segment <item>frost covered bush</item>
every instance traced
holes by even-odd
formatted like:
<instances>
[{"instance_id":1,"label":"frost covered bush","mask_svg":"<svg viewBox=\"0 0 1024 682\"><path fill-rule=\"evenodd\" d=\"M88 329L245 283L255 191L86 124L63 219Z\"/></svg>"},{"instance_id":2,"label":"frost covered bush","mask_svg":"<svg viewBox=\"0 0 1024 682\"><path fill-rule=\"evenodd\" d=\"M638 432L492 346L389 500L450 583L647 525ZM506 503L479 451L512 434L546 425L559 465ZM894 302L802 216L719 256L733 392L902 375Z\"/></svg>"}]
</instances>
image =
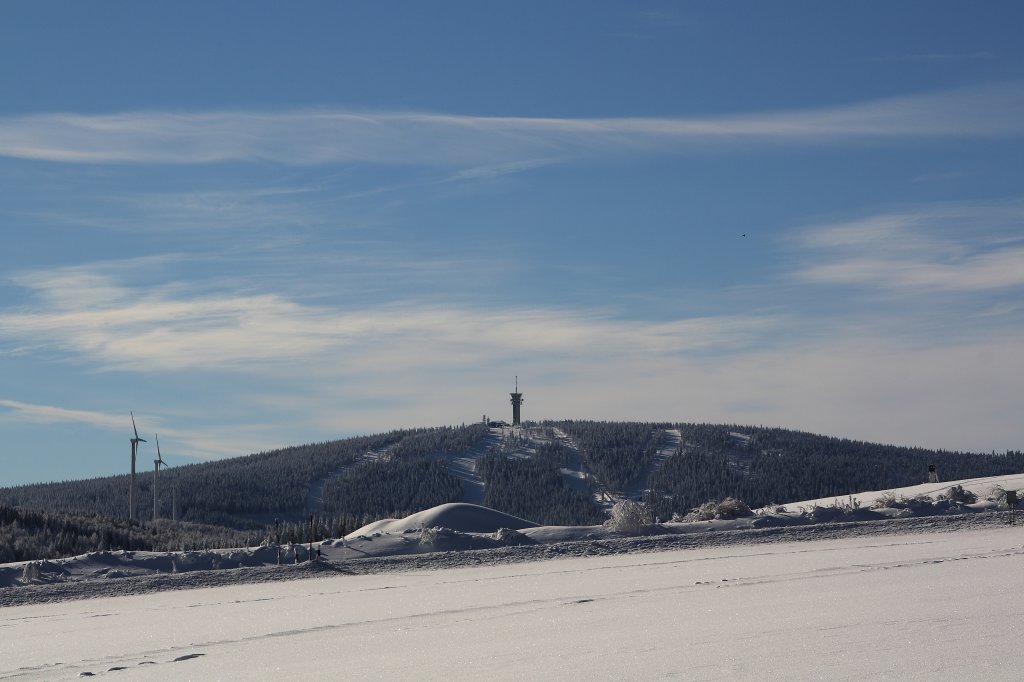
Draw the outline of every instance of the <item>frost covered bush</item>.
<instances>
[{"instance_id":1,"label":"frost covered bush","mask_svg":"<svg viewBox=\"0 0 1024 682\"><path fill-rule=\"evenodd\" d=\"M946 493L939 496L940 501L944 499L953 502L968 504L972 504L977 502L977 495L969 490L965 490L962 485L954 485Z\"/></svg>"},{"instance_id":2,"label":"frost covered bush","mask_svg":"<svg viewBox=\"0 0 1024 682\"><path fill-rule=\"evenodd\" d=\"M630 500L622 500L614 505L611 512L611 517L603 524L608 528L619 533L637 534L642 532L655 522L652 513L645 503Z\"/></svg>"},{"instance_id":3,"label":"frost covered bush","mask_svg":"<svg viewBox=\"0 0 1024 682\"><path fill-rule=\"evenodd\" d=\"M752 516L754 512L742 501L732 497L727 497L719 503L716 518L727 519L732 519Z\"/></svg>"},{"instance_id":4,"label":"frost covered bush","mask_svg":"<svg viewBox=\"0 0 1024 682\"><path fill-rule=\"evenodd\" d=\"M927 495L922 494L912 497L902 496L896 506L899 507L913 510L931 506L933 501L931 497Z\"/></svg>"},{"instance_id":5,"label":"frost covered bush","mask_svg":"<svg viewBox=\"0 0 1024 682\"><path fill-rule=\"evenodd\" d=\"M999 485L995 485L990 488L987 499L993 501L1001 503L1005 503L1006 499L1006 490Z\"/></svg>"},{"instance_id":6,"label":"frost covered bush","mask_svg":"<svg viewBox=\"0 0 1024 682\"><path fill-rule=\"evenodd\" d=\"M728 497L720 502L712 500L704 503L687 514L680 519L677 514L673 516L673 521L694 522L718 519L732 519L752 516L754 512L742 501L732 497Z\"/></svg>"},{"instance_id":7,"label":"frost covered bush","mask_svg":"<svg viewBox=\"0 0 1024 682\"><path fill-rule=\"evenodd\" d=\"M39 564L35 562L29 562L23 567L22 582L26 584L38 581L40 578Z\"/></svg>"},{"instance_id":8,"label":"frost covered bush","mask_svg":"<svg viewBox=\"0 0 1024 682\"><path fill-rule=\"evenodd\" d=\"M837 498L832 506L836 508L840 509L846 513L851 513L861 508L861 502L856 498L851 495L845 500L841 500Z\"/></svg>"},{"instance_id":9,"label":"frost covered bush","mask_svg":"<svg viewBox=\"0 0 1024 682\"><path fill-rule=\"evenodd\" d=\"M532 541L529 537L518 531L506 528L501 528L494 533L494 538L503 543L510 545L530 544Z\"/></svg>"},{"instance_id":10,"label":"frost covered bush","mask_svg":"<svg viewBox=\"0 0 1024 682\"><path fill-rule=\"evenodd\" d=\"M811 518L816 522L829 522L843 520L848 515L848 510L842 507L836 506L830 506L826 507L820 506L815 506L810 513Z\"/></svg>"},{"instance_id":11,"label":"frost covered bush","mask_svg":"<svg viewBox=\"0 0 1024 682\"><path fill-rule=\"evenodd\" d=\"M708 521L716 518L718 506L717 501L708 501L684 515L680 518L677 514L673 516L673 521L691 522Z\"/></svg>"},{"instance_id":12,"label":"frost covered bush","mask_svg":"<svg viewBox=\"0 0 1024 682\"><path fill-rule=\"evenodd\" d=\"M872 508L876 509L891 508L897 508L895 492L890 491L884 493L878 497L872 505Z\"/></svg>"},{"instance_id":13,"label":"frost covered bush","mask_svg":"<svg viewBox=\"0 0 1024 682\"><path fill-rule=\"evenodd\" d=\"M445 529L438 527L426 528L426 527L421 530L419 542L424 545L431 545L436 544L437 540L441 538Z\"/></svg>"}]
</instances>

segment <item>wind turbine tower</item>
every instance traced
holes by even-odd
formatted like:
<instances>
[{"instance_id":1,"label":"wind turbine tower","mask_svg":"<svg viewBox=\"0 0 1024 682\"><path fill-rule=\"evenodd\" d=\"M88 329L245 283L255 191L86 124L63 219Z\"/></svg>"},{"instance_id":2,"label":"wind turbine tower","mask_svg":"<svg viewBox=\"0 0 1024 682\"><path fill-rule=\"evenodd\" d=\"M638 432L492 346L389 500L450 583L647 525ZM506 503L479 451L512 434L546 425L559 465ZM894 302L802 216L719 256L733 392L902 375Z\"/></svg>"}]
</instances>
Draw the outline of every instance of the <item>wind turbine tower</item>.
<instances>
[{"instance_id":1,"label":"wind turbine tower","mask_svg":"<svg viewBox=\"0 0 1024 682\"><path fill-rule=\"evenodd\" d=\"M518 377L516 376L515 392L511 393L511 402L513 409L513 419L512 426L519 426L521 422L521 413L520 415L521 406L524 401L522 393L518 392Z\"/></svg>"},{"instance_id":2,"label":"wind turbine tower","mask_svg":"<svg viewBox=\"0 0 1024 682\"><path fill-rule=\"evenodd\" d=\"M155 521L158 517L158 479L159 471L161 466L166 466L166 463L162 459L160 452L158 434L155 436L157 451L158 449L158 458L154 461L155 469L154 473L153 494L154 498L153 503L153 520Z\"/></svg>"},{"instance_id":3,"label":"wind turbine tower","mask_svg":"<svg viewBox=\"0 0 1024 682\"><path fill-rule=\"evenodd\" d=\"M131 440L131 474L129 496L129 522L131 523L135 517L135 502L134 498L135 492L136 464L138 445L141 442L148 442L138 436L137 429L134 420L133 413L130 412L135 436Z\"/></svg>"}]
</instances>

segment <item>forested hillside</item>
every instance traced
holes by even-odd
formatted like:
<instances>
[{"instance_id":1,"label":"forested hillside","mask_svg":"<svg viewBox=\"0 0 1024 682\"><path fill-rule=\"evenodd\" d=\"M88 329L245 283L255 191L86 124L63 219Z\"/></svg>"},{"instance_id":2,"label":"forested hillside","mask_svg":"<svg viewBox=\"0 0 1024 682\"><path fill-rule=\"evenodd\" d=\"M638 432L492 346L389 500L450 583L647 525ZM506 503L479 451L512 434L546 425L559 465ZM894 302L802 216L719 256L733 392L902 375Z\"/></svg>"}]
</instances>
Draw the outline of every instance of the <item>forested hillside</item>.
<instances>
[{"instance_id":1,"label":"forested hillside","mask_svg":"<svg viewBox=\"0 0 1024 682\"><path fill-rule=\"evenodd\" d=\"M499 453L488 454L477 460L477 469L485 483L486 491L484 505L543 525L592 525L602 523L605 517L603 510L591 503L590 496L567 488L560 470L561 453L558 446L540 447L535 458L508 457Z\"/></svg>"},{"instance_id":2,"label":"forested hillside","mask_svg":"<svg viewBox=\"0 0 1024 682\"><path fill-rule=\"evenodd\" d=\"M545 422L545 424L561 429L575 441L583 458L599 481L613 489L622 489L631 484L644 469L658 448L663 431L669 424L626 422L598 422L578 421Z\"/></svg>"},{"instance_id":3,"label":"forested hillside","mask_svg":"<svg viewBox=\"0 0 1024 682\"><path fill-rule=\"evenodd\" d=\"M989 455L875 444L782 429L731 425L679 424L683 439L680 453L668 460L651 479L649 500L659 515L667 517L674 512L683 512L708 500L731 496L741 498L753 507L775 502L847 495L854 492L907 486L925 482L929 464L935 464L940 477L945 480L991 476L1024 471L1024 453L1018 451Z\"/></svg>"},{"instance_id":4,"label":"forested hillside","mask_svg":"<svg viewBox=\"0 0 1024 682\"><path fill-rule=\"evenodd\" d=\"M598 491L647 488L645 498L660 519L686 512L708 500L737 496L752 507L923 483L929 464L935 464L943 480L1024 472L1024 453L976 454L881 445L781 429L732 425L559 421L491 434L485 425L408 430L301 446L220 461L166 469L160 476L160 521L152 522L152 471L138 474L138 507L143 524L126 533L128 475L0 489L0 541L6 557L31 558L104 548L179 548L271 538L307 540L311 514L319 537L339 536L378 518L398 518L442 503L460 500L462 486L450 467L453 457L476 459L476 473L483 481L485 505L546 525L600 524L606 512L596 501ZM681 432L679 450L656 467L651 459L665 441L667 428ZM178 523L168 521L176 507Z\"/></svg>"},{"instance_id":5,"label":"forested hillside","mask_svg":"<svg viewBox=\"0 0 1024 682\"><path fill-rule=\"evenodd\" d=\"M378 468L388 472L391 462L406 461L435 453L463 449L486 433L486 426L474 426L396 431L379 435L298 446L242 457L166 469L161 472L158 486L161 517L170 518L176 508L178 520L246 528L263 527L278 518L297 520L308 512L306 495L316 482L359 465L366 454L388 452L388 456ZM127 518L129 475L0 489L0 503L24 508L122 518ZM141 519L150 520L152 516L153 471L137 473L137 499ZM393 510L406 510L412 501L401 497L394 500L378 500L378 507ZM337 514L351 513L359 519L366 515L365 511L351 511L354 505L335 502L330 507ZM392 477L403 478L408 472L396 467Z\"/></svg>"}]
</instances>

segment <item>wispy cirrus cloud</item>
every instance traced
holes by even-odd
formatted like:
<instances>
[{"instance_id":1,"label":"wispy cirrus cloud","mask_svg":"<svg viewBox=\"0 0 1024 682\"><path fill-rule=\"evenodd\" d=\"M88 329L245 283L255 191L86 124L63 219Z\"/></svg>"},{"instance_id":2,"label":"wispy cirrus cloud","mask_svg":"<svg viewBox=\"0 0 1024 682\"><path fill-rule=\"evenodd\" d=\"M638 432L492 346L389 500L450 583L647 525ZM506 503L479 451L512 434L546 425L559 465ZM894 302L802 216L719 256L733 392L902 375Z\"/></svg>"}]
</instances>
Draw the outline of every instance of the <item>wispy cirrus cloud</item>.
<instances>
[{"instance_id":1,"label":"wispy cirrus cloud","mask_svg":"<svg viewBox=\"0 0 1024 682\"><path fill-rule=\"evenodd\" d=\"M0 407L10 411L18 420L49 424L56 423L83 423L103 428L116 429L124 429L127 421L125 417L97 411L72 409L54 406L28 403L14 400L0 399Z\"/></svg>"},{"instance_id":2,"label":"wispy cirrus cloud","mask_svg":"<svg viewBox=\"0 0 1024 682\"><path fill-rule=\"evenodd\" d=\"M276 443L275 427L265 424L230 424L213 427L176 428L167 424L167 419L152 414L136 413L134 417L140 435L148 441L150 450L155 450L155 440L148 435L158 431L161 440L162 454L172 461L179 457L206 459L238 456L266 449L268 443ZM132 431L131 415L79 409L5 399L0 399L0 423L71 424L86 424L98 428L122 433L126 442ZM289 443L278 443L283 446Z\"/></svg>"},{"instance_id":3,"label":"wispy cirrus cloud","mask_svg":"<svg viewBox=\"0 0 1024 682\"><path fill-rule=\"evenodd\" d=\"M394 373L427 362L435 366L464 366L470 356L478 366L509 357L537 354L599 358L707 352L748 343L775 323L769 317L747 316L692 318L665 321L623 320L603 311L534 308L504 309L434 306L415 301L366 307L309 305L279 293L218 292L204 293L175 284L139 287L122 284L104 269L114 266L106 263L102 268L84 266L22 275L15 281L35 294L32 308L0 312L0 337L13 341L28 339L104 370L161 371L192 369L249 370L254 362L264 367L301 364L313 371L320 362L339 371Z\"/></svg>"},{"instance_id":4,"label":"wispy cirrus cloud","mask_svg":"<svg viewBox=\"0 0 1024 682\"><path fill-rule=\"evenodd\" d=\"M905 293L973 293L1006 291L1024 286L1024 238L1020 235L1024 220L1024 205L1018 202L1006 204L947 203L883 213L852 221L814 227L800 232L795 243L808 254L804 264L792 275L799 281L818 284L851 285Z\"/></svg>"},{"instance_id":5,"label":"wispy cirrus cloud","mask_svg":"<svg viewBox=\"0 0 1024 682\"><path fill-rule=\"evenodd\" d=\"M179 112L143 111L101 115L46 113L0 118L0 156L65 163L114 164L118 163L201 164L225 162L265 162L298 165L338 163L508 168L542 159L568 159L612 154L676 153L701 147L761 143L816 144L880 138L969 137L1018 136L1024 134L1024 86L1015 82L873 100L832 107L694 117L576 119L528 117L487 117L436 113L344 110Z\"/></svg>"}]
</instances>

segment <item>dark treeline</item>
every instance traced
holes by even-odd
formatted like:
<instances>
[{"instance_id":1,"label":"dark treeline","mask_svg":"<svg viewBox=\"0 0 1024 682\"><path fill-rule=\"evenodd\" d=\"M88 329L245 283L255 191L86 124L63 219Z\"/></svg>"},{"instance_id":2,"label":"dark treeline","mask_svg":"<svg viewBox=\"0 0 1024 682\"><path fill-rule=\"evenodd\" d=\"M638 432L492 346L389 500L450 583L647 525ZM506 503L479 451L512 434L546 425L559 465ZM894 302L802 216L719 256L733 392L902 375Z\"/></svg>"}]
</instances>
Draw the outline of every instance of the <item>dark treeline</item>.
<instances>
[{"instance_id":1,"label":"dark treeline","mask_svg":"<svg viewBox=\"0 0 1024 682\"><path fill-rule=\"evenodd\" d=\"M425 429L406 435L398 442L388 449L389 458L404 460L427 456L431 457L449 454L463 454L482 441L488 434L489 430L486 425L479 423L454 427L454 426Z\"/></svg>"},{"instance_id":2,"label":"dark treeline","mask_svg":"<svg viewBox=\"0 0 1024 682\"><path fill-rule=\"evenodd\" d=\"M126 519L14 508L0 504L0 563L62 558L97 551L117 550L175 552L236 547L252 547L271 542L302 543L343 536L367 523L365 517L345 515L314 515L311 525L308 519L297 522L280 522L265 529L244 531L215 525L171 521L166 519L129 526Z\"/></svg>"},{"instance_id":3,"label":"dark treeline","mask_svg":"<svg viewBox=\"0 0 1024 682\"><path fill-rule=\"evenodd\" d=\"M127 520L94 515L90 516L13 508L0 503L0 563L46 559L53 559L96 551L129 549L135 551L185 551L217 547L236 547L257 545L265 538L265 534L235 530L219 526L203 525L162 520L149 524L129 526Z\"/></svg>"},{"instance_id":4,"label":"dark treeline","mask_svg":"<svg viewBox=\"0 0 1024 682\"><path fill-rule=\"evenodd\" d=\"M656 452L666 424L656 424L633 422L562 421L544 423L561 429L576 442L581 456L597 479L613 490L620 490L635 482Z\"/></svg>"},{"instance_id":5,"label":"dark treeline","mask_svg":"<svg viewBox=\"0 0 1024 682\"><path fill-rule=\"evenodd\" d=\"M668 517L674 512L684 512L706 501L731 496L741 498L753 507L770 503L846 495L867 490L881 490L920 484L926 480L928 465L935 464L942 480L954 480L1024 472L1024 453L1016 452L989 455L876 444L782 429L729 425L681 424L683 442L680 453L668 460L652 478L649 502L660 517Z\"/></svg>"},{"instance_id":6,"label":"dark treeline","mask_svg":"<svg viewBox=\"0 0 1024 682\"><path fill-rule=\"evenodd\" d=\"M130 527L127 521L129 475L0 489L0 562L54 558L101 550L173 551L251 545L266 541L307 542L311 538L340 537L378 518L405 515L461 498L461 484L435 455L466 452L489 433L484 425L417 429L292 447L231 459L172 468L159 473L160 515L169 518L176 507L178 521L163 518L153 521L153 471L137 473L136 499L141 522ZM323 481L322 511L311 514L308 508L310 489Z\"/></svg>"},{"instance_id":7,"label":"dark treeline","mask_svg":"<svg viewBox=\"0 0 1024 682\"><path fill-rule=\"evenodd\" d=\"M170 517L176 507L178 520L226 525L242 528L262 527L276 515L303 515L308 493L314 483L354 463L366 452L384 450L401 442L404 438L420 436L428 430L419 429L298 446L218 461L180 466L161 471L158 484L160 517ZM0 488L0 503L26 508L127 518L129 477L125 474L95 479ZM136 499L140 520L151 520L153 512L153 474L151 470L137 473Z\"/></svg>"},{"instance_id":8,"label":"dark treeline","mask_svg":"<svg viewBox=\"0 0 1024 682\"><path fill-rule=\"evenodd\" d=\"M324 509L330 514L361 515L367 522L383 518L398 518L445 503L459 501L462 493L461 482L449 471L443 459L419 459L415 460L379 460L362 464L329 481L324 488L322 496Z\"/></svg>"},{"instance_id":9,"label":"dark treeline","mask_svg":"<svg viewBox=\"0 0 1024 682\"><path fill-rule=\"evenodd\" d=\"M557 447L548 446L534 458L509 457L499 453L490 453L477 459L476 469L485 483L485 506L543 525L592 525L601 523L605 517L604 512L591 503L589 495L567 488L558 465L565 454Z\"/></svg>"}]
</instances>

